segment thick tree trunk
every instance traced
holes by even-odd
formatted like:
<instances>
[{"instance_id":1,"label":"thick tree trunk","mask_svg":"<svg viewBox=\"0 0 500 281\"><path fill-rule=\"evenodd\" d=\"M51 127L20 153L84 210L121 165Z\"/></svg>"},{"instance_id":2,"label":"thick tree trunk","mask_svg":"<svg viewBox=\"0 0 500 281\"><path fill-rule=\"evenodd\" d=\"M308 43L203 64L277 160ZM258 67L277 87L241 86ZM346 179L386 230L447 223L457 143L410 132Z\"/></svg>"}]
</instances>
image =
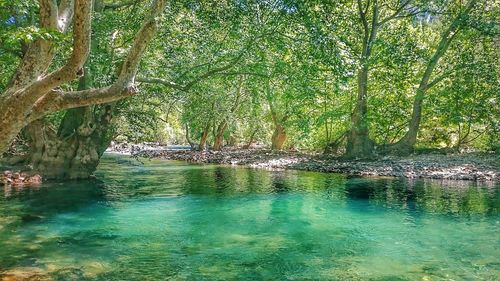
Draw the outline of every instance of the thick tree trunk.
<instances>
[{"instance_id":1,"label":"thick tree trunk","mask_svg":"<svg viewBox=\"0 0 500 281\"><path fill-rule=\"evenodd\" d=\"M57 133L41 120L34 121L26 127L26 132L30 140L30 145L31 151L29 161L35 171L39 172L44 178L53 179L80 179L90 177L95 170L103 153L109 145L112 139L112 135L110 132L110 123L112 115L112 105L105 105L101 106L77 108L68 110L65 115Z\"/></svg>"},{"instance_id":2,"label":"thick tree trunk","mask_svg":"<svg viewBox=\"0 0 500 281\"><path fill-rule=\"evenodd\" d=\"M272 142L271 149L274 150L282 150L287 138L285 127L279 124L278 123L275 127L275 129L272 138Z\"/></svg>"},{"instance_id":3,"label":"thick tree trunk","mask_svg":"<svg viewBox=\"0 0 500 281\"><path fill-rule=\"evenodd\" d=\"M112 113L113 107L111 103L106 105L91 106L76 108L67 110L56 132L41 120L34 121L26 127L26 132L30 140L30 147L31 151L29 160L32 167L45 178L54 179L78 179L90 177L95 170L103 153L109 145L112 139L112 135L110 132ZM78 89L83 90L90 88L93 83L91 72L89 67L87 67L84 76L80 78Z\"/></svg>"},{"instance_id":4,"label":"thick tree trunk","mask_svg":"<svg viewBox=\"0 0 500 281\"><path fill-rule=\"evenodd\" d=\"M372 157L374 144L369 137L369 131L367 119L367 92L368 72L368 68L365 63L358 73L358 93L356 106L351 116L351 128L347 137L347 143L345 157L348 158L367 158Z\"/></svg>"},{"instance_id":5,"label":"thick tree trunk","mask_svg":"<svg viewBox=\"0 0 500 281\"><path fill-rule=\"evenodd\" d=\"M214 141L213 150L220 151L222 148L223 141L224 137L224 133L227 127L227 123L226 121L222 121L217 128L215 137Z\"/></svg>"},{"instance_id":6,"label":"thick tree trunk","mask_svg":"<svg viewBox=\"0 0 500 281\"><path fill-rule=\"evenodd\" d=\"M206 145L209 132L210 126L211 125L207 125L202 132L202 133L199 144L199 150L201 150L202 151L207 149L207 145Z\"/></svg>"}]
</instances>

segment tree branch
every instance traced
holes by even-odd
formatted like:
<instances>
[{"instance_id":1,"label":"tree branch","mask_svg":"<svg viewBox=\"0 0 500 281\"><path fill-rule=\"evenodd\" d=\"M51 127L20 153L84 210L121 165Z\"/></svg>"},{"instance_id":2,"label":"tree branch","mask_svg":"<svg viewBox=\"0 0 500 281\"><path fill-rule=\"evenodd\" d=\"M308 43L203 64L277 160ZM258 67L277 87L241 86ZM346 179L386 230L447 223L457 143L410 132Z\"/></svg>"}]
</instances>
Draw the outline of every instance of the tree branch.
<instances>
[{"instance_id":1,"label":"tree branch","mask_svg":"<svg viewBox=\"0 0 500 281\"><path fill-rule=\"evenodd\" d=\"M101 88L78 91L66 92L61 92L53 90L38 100L37 100L29 117L30 120L35 120L47 113L63 109L106 103L118 100L135 94L134 80L140 60L147 46L152 39L156 31L159 19L158 19L166 5L166 0L158 0L153 3L150 14L145 20L142 26L136 35L134 42L122 66L118 79L110 86ZM76 0L80 2L85 0Z\"/></svg>"},{"instance_id":2,"label":"tree branch","mask_svg":"<svg viewBox=\"0 0 500 281\"><path fill-rule=\"evenodd\" d=\"M122 8L125 8L136 4L142 0L130 0L132 1L127 1L119 3L104 3L102 8L105 10L107 9L114 10Z\"/></svg>"},{"instance_id":3,"label":"tree branch","mask_svg":"<svg viewBox=\"0 0 500 281\"><path fill-rule=\"evenodd\" d=\"M404 8L406 8L409 3L412 1L410 0L406 0L406 1L402 3L399 7L397 7L394 13L384 19L381 20L379 25L382 25L393 19L397 18Z\"/></svg>"},{"instance_id":4,"label":"tree branch","mask_svg":"<svg viewBox=\"0 0 500 281\"><path fill-rule=\"evenodd\" d=\"M178 90L183 91L184 89L184 87L173 82L172 81L160 78L153 78L137 77L136 80L138 82L153 84L160 84L167 87Z\"/></svg>"},{"instance_id":5,"label":"tree branch","mask_svg":"<svg viewBox=\"0 0 500 281\"><path fill-rule=\"evenodd\" d=\"M370 3L368 1L367 6L365 11L363 11L362 2L361 0L358 0L357 3L359 15L360 19L364 29L365 37L369 32L368 21L367 23L366 15Z\"/></svg>"},{"instance_id":6,"label":"tree branch","mask_svg":"<svg viewBox=\"0 0 500 281\"><path fill-rule=\"evenodd\" d=\"M53 58L53 53L52 42L41 38L39 38L30 44L22 60L17 68L16 72L11 78L6 91L0 96L9 96L31 83L45 72ZM40 26L46 29L57 29L58 21L58 10L56 0L39 0Z\"/></svg>"},{"instance_id":7,"label":"tree branch","mask_svg":"<svg viewBox=\"0 0 500 281\"><path fill-rule=\"evenodd\" d=\"M225 65L209 70L203 74L186 83L185 85L181 85L172 81L160 78L151 78L139 77L135 80L138 82L157 84L160 84L168 87L174 89L181 91L187 91L195 85L201 81L209 77L217 75L233 75L244 74L244 72L223 72L230 69L233 67L242 59L248 48L247 45L240 53L238 56ZM258 75L256 72L252 74ZM250 72L247 73L250 74Z\"/></svg>"},{"instance_id":8,"label":"tree branch","mask_svg":"<svg viewBox=\"0 0 500 281\"><path fill-rule=\"evenodd\" d=\"M74 14L73 41L73 50L70 58L64 66L41 79L33 83L23 91L16 93L18 95L26 98L26 102L34 104L39 98L65 82L72 80L79 76L83 75L82 67L86 60L90 49L90 42L92 1L82 0L75 0L74 7Z\"/></svg>"},{"instance_id":9,"label":"tree branch","mask_svg":"<svg viewBox=\"0 0 500 281\"><path fill-rule=\"evenodd\" d=\"M462 68L463 67L456 67L452 69L443 73L436 77L430 82L427 85L426 89L429 89L448 77L453 73Z\"/></svg>"}]
</instances>

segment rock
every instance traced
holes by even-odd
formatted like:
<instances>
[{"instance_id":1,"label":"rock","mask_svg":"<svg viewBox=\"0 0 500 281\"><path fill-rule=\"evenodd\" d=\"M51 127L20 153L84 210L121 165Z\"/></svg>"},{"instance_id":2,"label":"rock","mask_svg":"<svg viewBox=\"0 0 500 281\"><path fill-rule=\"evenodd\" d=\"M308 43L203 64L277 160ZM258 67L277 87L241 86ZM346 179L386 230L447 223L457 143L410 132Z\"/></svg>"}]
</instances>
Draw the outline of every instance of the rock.
<instances>
[{"instance_id":1,"label":"rock","mask_svg":"<svg viewBox=\"0 0 500 281\"><path fill-rule=\"evenodd\" d=\"M48 274L40 269L35 267L20 267L18 268L13 268L3 272L0 272L0 280L3 281L47 281L52 280Z\"/></svg>"},{"instance_id":2,"label":"rock","mask_svg":"<svg viewBox=\"0 0 500 281\"><path fill-rule=\"evenodd\" d=\"M30 176L25 173L19 172L17 172L5 171L2 176L2 180L4 184L8 184L8 185L20 187L27 186L37 186L37 185L41 184L42 180L41 176L37 174Z\"/></svg>"}]
</instances>

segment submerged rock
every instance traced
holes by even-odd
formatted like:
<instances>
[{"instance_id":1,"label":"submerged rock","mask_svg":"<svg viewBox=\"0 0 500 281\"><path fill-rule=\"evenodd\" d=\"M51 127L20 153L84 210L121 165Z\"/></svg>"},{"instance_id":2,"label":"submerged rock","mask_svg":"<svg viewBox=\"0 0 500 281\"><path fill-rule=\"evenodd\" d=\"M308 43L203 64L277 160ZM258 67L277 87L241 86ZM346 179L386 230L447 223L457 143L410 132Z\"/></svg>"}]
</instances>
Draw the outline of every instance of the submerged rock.
<instances>
[{"instance_id":1,"label":"submerged rock","mask_svg":"<svg viewBox=\"0 0 500 281\"><path fill-rule=\"evenodd\" d=\"M43 271L39 268L33 267L21 267L17 268L13 268L3 272L0 272L0 280L3 281L48 281L53 280L47 273Z\"/></svg>"},{"instance_id":2,"label":"submerged rock","mask_svg":"<svg viewBox=\"0 0 500 281\"><path fill-rule=\"evenodd\" d=\"M21 172L4 171L2 175L2 182L7 185L23 187L24 186L37 186L41 184L42 182L42 178L41 176L37 174L31 175Z\"/></svg>"}]
</instances>

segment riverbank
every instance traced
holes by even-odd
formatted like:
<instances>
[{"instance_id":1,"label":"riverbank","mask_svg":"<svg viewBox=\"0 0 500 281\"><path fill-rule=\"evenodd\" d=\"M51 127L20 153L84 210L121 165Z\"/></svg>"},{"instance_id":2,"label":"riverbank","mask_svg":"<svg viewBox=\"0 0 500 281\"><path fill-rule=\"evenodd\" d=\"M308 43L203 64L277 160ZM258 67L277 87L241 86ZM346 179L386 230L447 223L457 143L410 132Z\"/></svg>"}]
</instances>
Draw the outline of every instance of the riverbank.
<instances>
[{"instance_id":1,"label":"riverbank","mask_svg":"<svg viewBox=\"0 0 500 281\"><path fill-rule=\"evenodd\" d=\"M387 156L373 161L359 160L346 161L336 157L330 157L321 155L296 152L278 152L261 149L214 151L175 151L156 149L145 149L131 153L136 157L157 158L171 160L178 160L196 163L207 163L231 165L242 165L255 168L276 169L288 169L325 172L342 173L350 175L371 176L382 176L458 180L495 181L500 180L500 156L493 154L481 154L477 153L444 155L436 154L415 155L404 157Z\"/></svg>"}]
</instances>

